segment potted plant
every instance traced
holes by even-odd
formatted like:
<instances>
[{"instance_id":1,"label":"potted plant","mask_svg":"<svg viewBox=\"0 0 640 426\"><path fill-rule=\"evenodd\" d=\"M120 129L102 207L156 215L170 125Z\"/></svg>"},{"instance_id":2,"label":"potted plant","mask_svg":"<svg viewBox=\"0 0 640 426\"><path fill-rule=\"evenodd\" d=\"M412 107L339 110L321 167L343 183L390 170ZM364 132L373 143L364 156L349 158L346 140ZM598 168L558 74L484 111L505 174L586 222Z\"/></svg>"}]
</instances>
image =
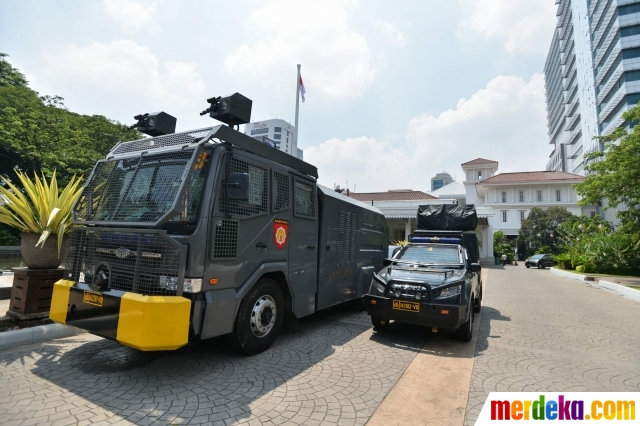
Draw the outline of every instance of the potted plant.
<instances>
[{"instance_id":1,"label":"potted plant","mask_svg":"<svg viewBox=\"0 0 640 426\"><path fill-rule=\"evenodd\" d=\"M0 177L4 185L0 187L0 196L5 204L0 206L0 222L16 228L21 231L21 252L24 263L31 269L54 269L61 265L66 255L68 240L68 234L71 230L72 218L72 207L82 191L80 184L81 179L73 176L69 182L63 189L59 191L55 170L49 182L44 176L40 177L34 174L34 179L30 180L26 174L18 171L16 173L24 191L21 190L4 177ZM55 234L56 238L48 238Z\"/></svg>"}]
</instances>

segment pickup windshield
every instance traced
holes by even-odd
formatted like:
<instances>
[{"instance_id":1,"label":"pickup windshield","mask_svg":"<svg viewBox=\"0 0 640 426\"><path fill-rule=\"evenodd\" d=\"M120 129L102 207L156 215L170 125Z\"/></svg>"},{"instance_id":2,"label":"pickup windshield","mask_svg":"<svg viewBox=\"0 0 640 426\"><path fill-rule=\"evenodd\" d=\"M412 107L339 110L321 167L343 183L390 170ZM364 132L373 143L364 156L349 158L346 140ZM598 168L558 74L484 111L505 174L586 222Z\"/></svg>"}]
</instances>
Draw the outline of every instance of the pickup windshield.
<instances>
[{"instance_id":1,"label":"pickup windshield","mask_svg":"<svg viewBox=\"0 0 640 426\"><path fill-rule=\"evenodd\" d=\"M441 264L446 265L457 264L461 264L462 262L461 256L457 245L441 245L414 245L406 246L400 251L395 259L406 261L415 261L416 263L437 265Z\"/></svg>"},{"instance_id":2,"label":"pickup windshield","mask_svg":"<svg viewBox=\"0 0 640 426\"><path fill-rule=\"evenodd\" d=\"M185 170L193 153L192 149L177 152L149 155L133 158L105 161L98 163L91 179L87 184L75 208L76 221L109 222L156 222L172 209L183 179L186 178L186 189L184 198L178 205L180 213L168 221L187 223L195 221L200 201L205 175L205 157L200 161L195 162L192 171L185 176Z\"/></svg>"}]
</instances>

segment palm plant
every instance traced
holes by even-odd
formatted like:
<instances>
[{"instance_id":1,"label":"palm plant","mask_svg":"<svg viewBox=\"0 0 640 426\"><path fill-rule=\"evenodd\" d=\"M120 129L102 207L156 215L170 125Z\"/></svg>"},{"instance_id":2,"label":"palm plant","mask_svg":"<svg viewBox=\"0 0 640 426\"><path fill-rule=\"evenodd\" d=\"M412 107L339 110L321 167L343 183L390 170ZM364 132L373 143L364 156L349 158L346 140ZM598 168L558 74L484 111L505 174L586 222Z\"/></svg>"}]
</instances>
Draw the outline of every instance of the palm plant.
<instances>
[{"instance_id":1,"label":"palm plant","mask_svg":"<svg viewBox=\"0 0 640 426\"><path fill-rule=\"evenodd\" d=\"M71 231L72 219L72 208L82 190L80 177L73 176L67 185L60 191L58 187L55 170L49 182L44 176L34 175L34 179L30 180L26 174L16 171L18 178L24 189L24 193L17 187L4 177L0 177L6 187L0 185L0 197L4 203L0 208L0 222L16 228L22 232L40 234L36 247L43 247L50 235L57 235L58 257L62 246L64 235Z\"/></svg>"}]
</instances>

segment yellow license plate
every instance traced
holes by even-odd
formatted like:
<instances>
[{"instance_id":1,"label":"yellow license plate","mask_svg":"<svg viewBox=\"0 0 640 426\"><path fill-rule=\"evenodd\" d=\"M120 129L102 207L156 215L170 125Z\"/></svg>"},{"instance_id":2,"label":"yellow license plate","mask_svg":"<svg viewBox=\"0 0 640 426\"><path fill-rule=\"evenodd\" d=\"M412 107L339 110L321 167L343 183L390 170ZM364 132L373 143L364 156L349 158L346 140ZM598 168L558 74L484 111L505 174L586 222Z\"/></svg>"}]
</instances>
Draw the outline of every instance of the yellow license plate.
<instances>
[{"instance_id":1,"label":"yellow license plate","mask_svg":"<svg viewBox=\"0 0 640 426\"><path fill-rule=\"evenodd\" d=\"M412 312L420 312L420 304L415 302L408 302L396 300L392 300L392 308L396 310L400 310Z\"/></svg>"},{"instance_id":2,"label":"yellow license plate","mask_svg":"<svg viewBox=\"0 0 640 426\"><path fill-rule=\"evenodd\" d=\"M104 299L103 295L99 293L95 293L87 291L84 291L83 300L83 302L89 304L102 307L103 303L103 299Z\"/></svg>"}]
</instances>

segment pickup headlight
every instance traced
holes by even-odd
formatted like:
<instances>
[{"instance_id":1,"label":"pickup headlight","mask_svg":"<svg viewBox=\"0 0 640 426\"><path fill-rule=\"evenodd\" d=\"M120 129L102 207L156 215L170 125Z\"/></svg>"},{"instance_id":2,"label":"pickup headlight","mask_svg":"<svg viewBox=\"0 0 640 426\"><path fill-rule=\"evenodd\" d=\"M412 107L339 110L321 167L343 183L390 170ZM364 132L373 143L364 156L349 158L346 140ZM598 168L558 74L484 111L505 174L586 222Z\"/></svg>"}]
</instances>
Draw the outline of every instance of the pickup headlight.
<instances>
[{"instance_id":1,"label":"pickup headlight","mask_svg":"<svg viewBox=\"0 0 640 426\"><path fill-rule=\"evenodd\" d=\"M369 294L383 296L385 291L386 287L378 278L377 280L375 274L372 279Z\"/></svg>"},{"instance_id":2,"label":"pickup headlight","mask_svg":"<svg viewBox=\"0 0 640 426\"><path fill-rule=\"evenodd\" d=\"M435 295L435 299L437 300L448 299L456 297L460 295L461 287L461 285L456 285L458 286L453 286L445 288L439 291L440 292L436 291Z\"/></svg>"}]
</instances>

